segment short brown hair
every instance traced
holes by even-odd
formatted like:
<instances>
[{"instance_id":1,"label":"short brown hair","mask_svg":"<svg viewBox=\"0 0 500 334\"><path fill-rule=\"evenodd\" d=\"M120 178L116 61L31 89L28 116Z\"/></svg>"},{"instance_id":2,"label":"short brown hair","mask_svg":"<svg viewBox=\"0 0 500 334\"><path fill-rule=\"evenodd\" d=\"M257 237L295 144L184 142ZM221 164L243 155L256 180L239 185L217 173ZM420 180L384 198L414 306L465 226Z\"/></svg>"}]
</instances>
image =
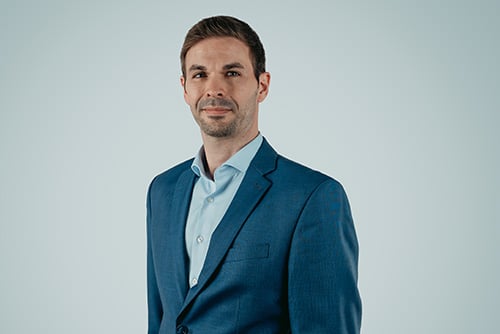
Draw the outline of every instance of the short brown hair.
<instances>
[{"instance_id":1,"label":"short brown hair","mask_svg":"<svg viewBox=\"0 0 500 334\"><path fill-rule=\"evenodd\" d=\"M233 37L245 43L250 49L250 54L252 59L255 77L258 81L260 74L265 73L265 53L264 48L256 32L246 23L236 18L228 16L216 16L202 19L190 29L186 36L182 47L180 56L182 72L184 78L186 77L185 60L187 52L197 43L207 38L216 37Z\"/></svg>"}]
</instances>

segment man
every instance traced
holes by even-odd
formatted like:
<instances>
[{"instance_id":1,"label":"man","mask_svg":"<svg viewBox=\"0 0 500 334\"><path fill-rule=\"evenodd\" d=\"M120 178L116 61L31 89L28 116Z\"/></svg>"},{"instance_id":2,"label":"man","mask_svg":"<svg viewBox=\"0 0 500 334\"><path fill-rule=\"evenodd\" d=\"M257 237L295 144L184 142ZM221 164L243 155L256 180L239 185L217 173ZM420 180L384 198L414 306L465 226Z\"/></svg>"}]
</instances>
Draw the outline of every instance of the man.
<instances>
[{"instance_id":1,"label":"man","mask_svg":"<svg viewBox=\"0 0 500 334\"><path fill-rule=\"evenodd\" d=\"M264 49L256 33L245 23L233 17L220 16L204 19L191 28L186 37L181 52L182 75L181 80L185 100L201 130L203 145L195 158L180 164L157 176L150 185L147 202L149 333L235 334L298 333L360 333L361 305L357 287L357 241L347 198L340 184L329 177L293 162L277 154L259 132L258 123L259 104L268 95L270 75L265 69Z\"/></svg>"}]
</instances>

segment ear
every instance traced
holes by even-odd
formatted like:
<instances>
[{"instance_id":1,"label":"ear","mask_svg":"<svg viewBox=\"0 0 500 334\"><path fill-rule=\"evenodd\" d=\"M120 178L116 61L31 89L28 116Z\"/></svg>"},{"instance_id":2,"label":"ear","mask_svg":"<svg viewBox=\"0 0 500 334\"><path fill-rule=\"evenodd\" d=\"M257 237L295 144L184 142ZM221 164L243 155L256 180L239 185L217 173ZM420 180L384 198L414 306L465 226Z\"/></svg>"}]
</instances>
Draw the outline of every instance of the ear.
<instances>
[{"instance_id":1,"label":"ear","mask_svg":"<svg viewBox=\"0 0 500 334\"><path fill-rule=\"evenodd\" d=\"M186 85L186 81L183 75L181 75L180 79L180 83L183 88L184 101L185 100L189 105L187 98L186 86L184 85Z\"/></svg>"},{"instance_id":2,"label":"ear","mask_svg":"<svg viewBox=\"0 0 500 334\"><path fill-rule=\"evenodd\" d=\"M269 91L270 79L270 74L269 72L265 72L260 74L259 79L259 88L257 100L259 103L263 101L267 96Z\"/></svg>"}]
</instances>

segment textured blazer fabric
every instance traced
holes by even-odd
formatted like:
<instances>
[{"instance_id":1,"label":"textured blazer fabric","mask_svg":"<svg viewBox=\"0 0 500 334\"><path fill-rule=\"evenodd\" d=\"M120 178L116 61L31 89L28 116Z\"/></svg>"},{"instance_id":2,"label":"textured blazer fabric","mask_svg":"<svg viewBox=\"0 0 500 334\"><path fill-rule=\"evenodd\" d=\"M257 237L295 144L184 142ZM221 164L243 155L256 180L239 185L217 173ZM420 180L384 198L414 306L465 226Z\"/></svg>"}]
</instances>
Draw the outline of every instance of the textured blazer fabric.
<instances>
[{"instance_id":1,"label":"textured blazer fabric","mask_svg":"<svg viewBox=\"0 0 500 334\"><path fill-rule=\"evenodd\" d=\"M359 333L361 320L361 302L357 287L358 245L347 197L341 185L332 178L282 157L264 140L252 162L231 204L212 236L207 256L196 286L189 288L188 283L189 262L185 246L185 225L196 175L190 169L191 159L157 176L150 185L147 202L148 306L149 333L235 334L322 333L336 334Z\"/></svg>"}]
</instances>

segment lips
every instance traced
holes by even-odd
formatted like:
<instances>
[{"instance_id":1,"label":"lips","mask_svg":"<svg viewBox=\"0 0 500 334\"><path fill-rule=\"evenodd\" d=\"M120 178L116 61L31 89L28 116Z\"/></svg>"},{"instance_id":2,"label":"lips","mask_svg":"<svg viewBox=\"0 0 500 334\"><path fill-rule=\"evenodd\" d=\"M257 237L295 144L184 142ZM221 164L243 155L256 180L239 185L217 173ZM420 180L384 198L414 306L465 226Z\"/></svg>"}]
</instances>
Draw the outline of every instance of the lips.
<instances>
[{"instance_id":1,"label":"lips","mask_svg":"<svg viewBox=\"0 0 500 334\"><path fill-rule=\"evenodd\" d=\"M236 106L233 102L227 99L221 98L207 98L199 102L198 111L203 112L209 116L222 116L233 110L235 110Z\"/></svg>"},{"instance_id":2,"label":"lips","mask_svg":"<svg viewBox=\"0 0 500 334\"><path fill-rule=\"evenodd\" d=\"M202 109L207 115L218 116L223 115L231 111L231 109L230 108L220 107L206 107Z\"/></svg>"}]
</instances>

